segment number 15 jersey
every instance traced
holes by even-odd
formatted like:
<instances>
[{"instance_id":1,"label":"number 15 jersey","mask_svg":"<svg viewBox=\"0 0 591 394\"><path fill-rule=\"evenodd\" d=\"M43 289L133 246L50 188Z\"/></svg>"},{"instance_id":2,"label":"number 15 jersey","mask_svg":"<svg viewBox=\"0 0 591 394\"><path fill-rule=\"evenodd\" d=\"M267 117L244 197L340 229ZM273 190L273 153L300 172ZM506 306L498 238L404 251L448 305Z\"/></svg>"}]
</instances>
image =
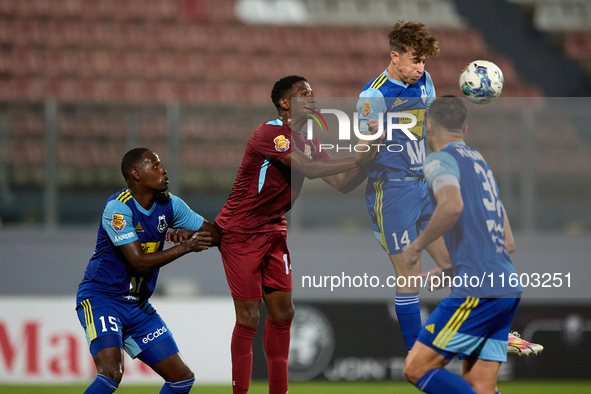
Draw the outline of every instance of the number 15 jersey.
<instances>
[{"instance_id":1,"label":"number 15 jersey","mask_svg":"<svg viewBox=\"0 0 591 394\"><path fill-rule=\"evenodd\" d=\"M181 228L189 230L199 230L205 220L193 211L179 198L169 193L162 193L157 196L150 210L146 210L136 202L129 189L124 189L109 198L103 210L98 232L96 248L88 264L82 281L79 286L77 296L77 304L92 296L101 295L116 297L122 301L133 303L146 301L153 293L158 275L158 269L141 273L137 272L124 256L119 246L139 240L145 254L163 250L167 228Z\"/></svg>"}]
</instances>

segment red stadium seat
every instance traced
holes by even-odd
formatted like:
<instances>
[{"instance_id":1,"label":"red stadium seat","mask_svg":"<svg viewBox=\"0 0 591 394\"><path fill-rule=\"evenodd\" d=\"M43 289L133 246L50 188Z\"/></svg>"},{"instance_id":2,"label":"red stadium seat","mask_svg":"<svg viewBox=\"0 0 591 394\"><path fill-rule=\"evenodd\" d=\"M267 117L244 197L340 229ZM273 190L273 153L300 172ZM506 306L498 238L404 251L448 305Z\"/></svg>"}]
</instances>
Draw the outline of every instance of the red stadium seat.
<instances>
[{"instance_id":1,"label":"red stadium seat","mask_svg":"<svg viewBox=\"0 0 591 394\"><path fill-rule=\"evenodd\" d=\"M6 66L10 65L10 68L6 71L17 77L24 77L22 76L30 77L38 75L42 72L44 64L40 51L30 48L17 48L13 50L12 59L4 58L2 63L6 63Z\"/></svg>"},{"instance_id":2,"label":"red stadium seat","mask_svg":"<svg viewBox=\"0 0 591 394\"><path fill-rule=\"evenodd\" d=\"M234 0L202 0L205 9L210 21L215 23L226 22L234 22L237 20L235 15L234 8Z\"/></svg>"},{"instance_id":3,"label":"red stadium seat","mask_svg":"<svg viewBox=\"0 0 591 394\"><path fill-rule=\"evenodd\" d=\"M10 0L0 0L0 16L14 16L16 13L16 9L17 5L14 1Z\"/></svg>"},{"instance_id":4,"label":"red stadium seat","mask_svg":"<svg viewBox=\"0 0 591 394\"><path fill-rule=\"evenodd\" d=\"M180 0L176 3L178 4L177 10L178 16L181 20L192 21L206 21L210 18L201 0Z\"/></svg>"},{"instance_id":5,"label":"red stadium seat","mask_svg":"<svg viewBox=\"0 0 591 394\"><path fill-rule=\"evenodd\" d=\"M15 20L13 36L14 41L14 45L21 47L34 46L40 45L45 39L46 34L41 34L42 29L40 26L40 22L36 20L22 19Z\"/></svg>"}]
</instances>

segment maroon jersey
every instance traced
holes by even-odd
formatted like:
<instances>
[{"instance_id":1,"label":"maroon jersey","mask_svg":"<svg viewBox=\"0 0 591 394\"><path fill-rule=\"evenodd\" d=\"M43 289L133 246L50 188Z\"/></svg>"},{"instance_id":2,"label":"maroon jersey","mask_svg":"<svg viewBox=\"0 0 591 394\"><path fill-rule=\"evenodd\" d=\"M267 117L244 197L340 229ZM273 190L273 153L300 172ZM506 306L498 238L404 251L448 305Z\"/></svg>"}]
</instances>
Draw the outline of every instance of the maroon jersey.
<instances>
[{"instance_id":1,"label":"maroon jersey","mask_svg":"<svg viewBox=\"0 0 591 394\"><path fill-rule=\"evenodd\" d=\"M294 132L279 119L260 125L250 138L247 144L246 151L230 196L215 221L216 225L227 231L242 233L258 233L282 230L286 230L287 223L283 215L291 209L292 202L299 196L304 179L304 175L280 163L281 159L295 149L303 152L313 159L330 159L330 155L324 150L320 151L320 144L317 138L310 140L301 132Z\"/></svg>"}]
</instances>

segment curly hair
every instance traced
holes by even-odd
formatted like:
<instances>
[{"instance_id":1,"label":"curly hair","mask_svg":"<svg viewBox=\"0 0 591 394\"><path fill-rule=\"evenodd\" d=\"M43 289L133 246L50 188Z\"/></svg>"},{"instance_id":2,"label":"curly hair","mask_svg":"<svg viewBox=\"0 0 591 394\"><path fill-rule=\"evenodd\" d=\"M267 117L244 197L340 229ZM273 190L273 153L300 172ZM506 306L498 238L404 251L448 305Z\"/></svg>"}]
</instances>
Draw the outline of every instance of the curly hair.
<instances>
[{"instance_id":1,"label":"curly hair","mask_svg":"<svg viewBox=\"0 0 591 394\"><path fill-rule=\"evenodd\" d=\"M391 51L395 51L400 54L404 54L411 48L414 52L414 57L420 59L426 59L439 53L439 43L437 37L431 34L427 26L421 23L416 23L403 20L395 24L388 35Z\"/></svg>"},{"instance_id":2,"label":"curly hair","mask_svg":"<svg viewBox=\"0 0 591 394\"><path fill-rule=\"evenodd\" d=\"M121 171L126 181L130 179L131 174L131 170L139 163L143 161L143 154L150 149L144 148L134 148L125 154L122 160L121 167Z\"/></svg>"},{"instance_id":3,"label":"curly hair","mask_svg":"<svg viewBox=\"0 0 591 394\"><path fill-rule=\"evenodd\" d=\"M282 109L279 102L283 97L284 99L285 94L291 90L294 84L301 81L305 81L307 82L306 78L300 76L292 75L293 76L288 76L281 79L274 84L271 94L271 98L278 111L281 111Z\"/></svg>"}]
</instances>

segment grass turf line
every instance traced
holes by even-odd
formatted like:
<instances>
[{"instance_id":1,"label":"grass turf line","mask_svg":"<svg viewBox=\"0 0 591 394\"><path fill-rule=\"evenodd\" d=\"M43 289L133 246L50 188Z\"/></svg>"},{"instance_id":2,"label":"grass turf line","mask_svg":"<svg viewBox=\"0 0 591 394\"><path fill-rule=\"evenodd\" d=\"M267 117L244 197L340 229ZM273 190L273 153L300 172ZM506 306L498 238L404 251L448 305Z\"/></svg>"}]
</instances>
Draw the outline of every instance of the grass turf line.
<instances>
[{"instance_id":1,"label":"grass turf line","mask_svg":"<svg viewBox=\"0 0 591 394\"><path fill-rule=\"evenodd\" d=\"M361 392L365 394L382 394L386 393L407 394L415 394L419 392L414 386L404 382L305 382L301 383L290 383L290 393L299 394L357 394ZM522 381L500 382L498 386L502 394L522 394L526 393L547 394L554 394L561 391L571 394L589 394L591 390L591 381L573 381L537 380L535 381ZM78 385L58 386L24 385L0 385L0 393L5 394L81 394L88 386ZM123 384L115 393L120 394L157 394L162 386L128 386ZM207 386L195 385L190 394L226 394L231 393L230 385L218 386ZM248 394L268 394L268 387L266 382L254 381Z\"/></svg>"}]
</instances>

